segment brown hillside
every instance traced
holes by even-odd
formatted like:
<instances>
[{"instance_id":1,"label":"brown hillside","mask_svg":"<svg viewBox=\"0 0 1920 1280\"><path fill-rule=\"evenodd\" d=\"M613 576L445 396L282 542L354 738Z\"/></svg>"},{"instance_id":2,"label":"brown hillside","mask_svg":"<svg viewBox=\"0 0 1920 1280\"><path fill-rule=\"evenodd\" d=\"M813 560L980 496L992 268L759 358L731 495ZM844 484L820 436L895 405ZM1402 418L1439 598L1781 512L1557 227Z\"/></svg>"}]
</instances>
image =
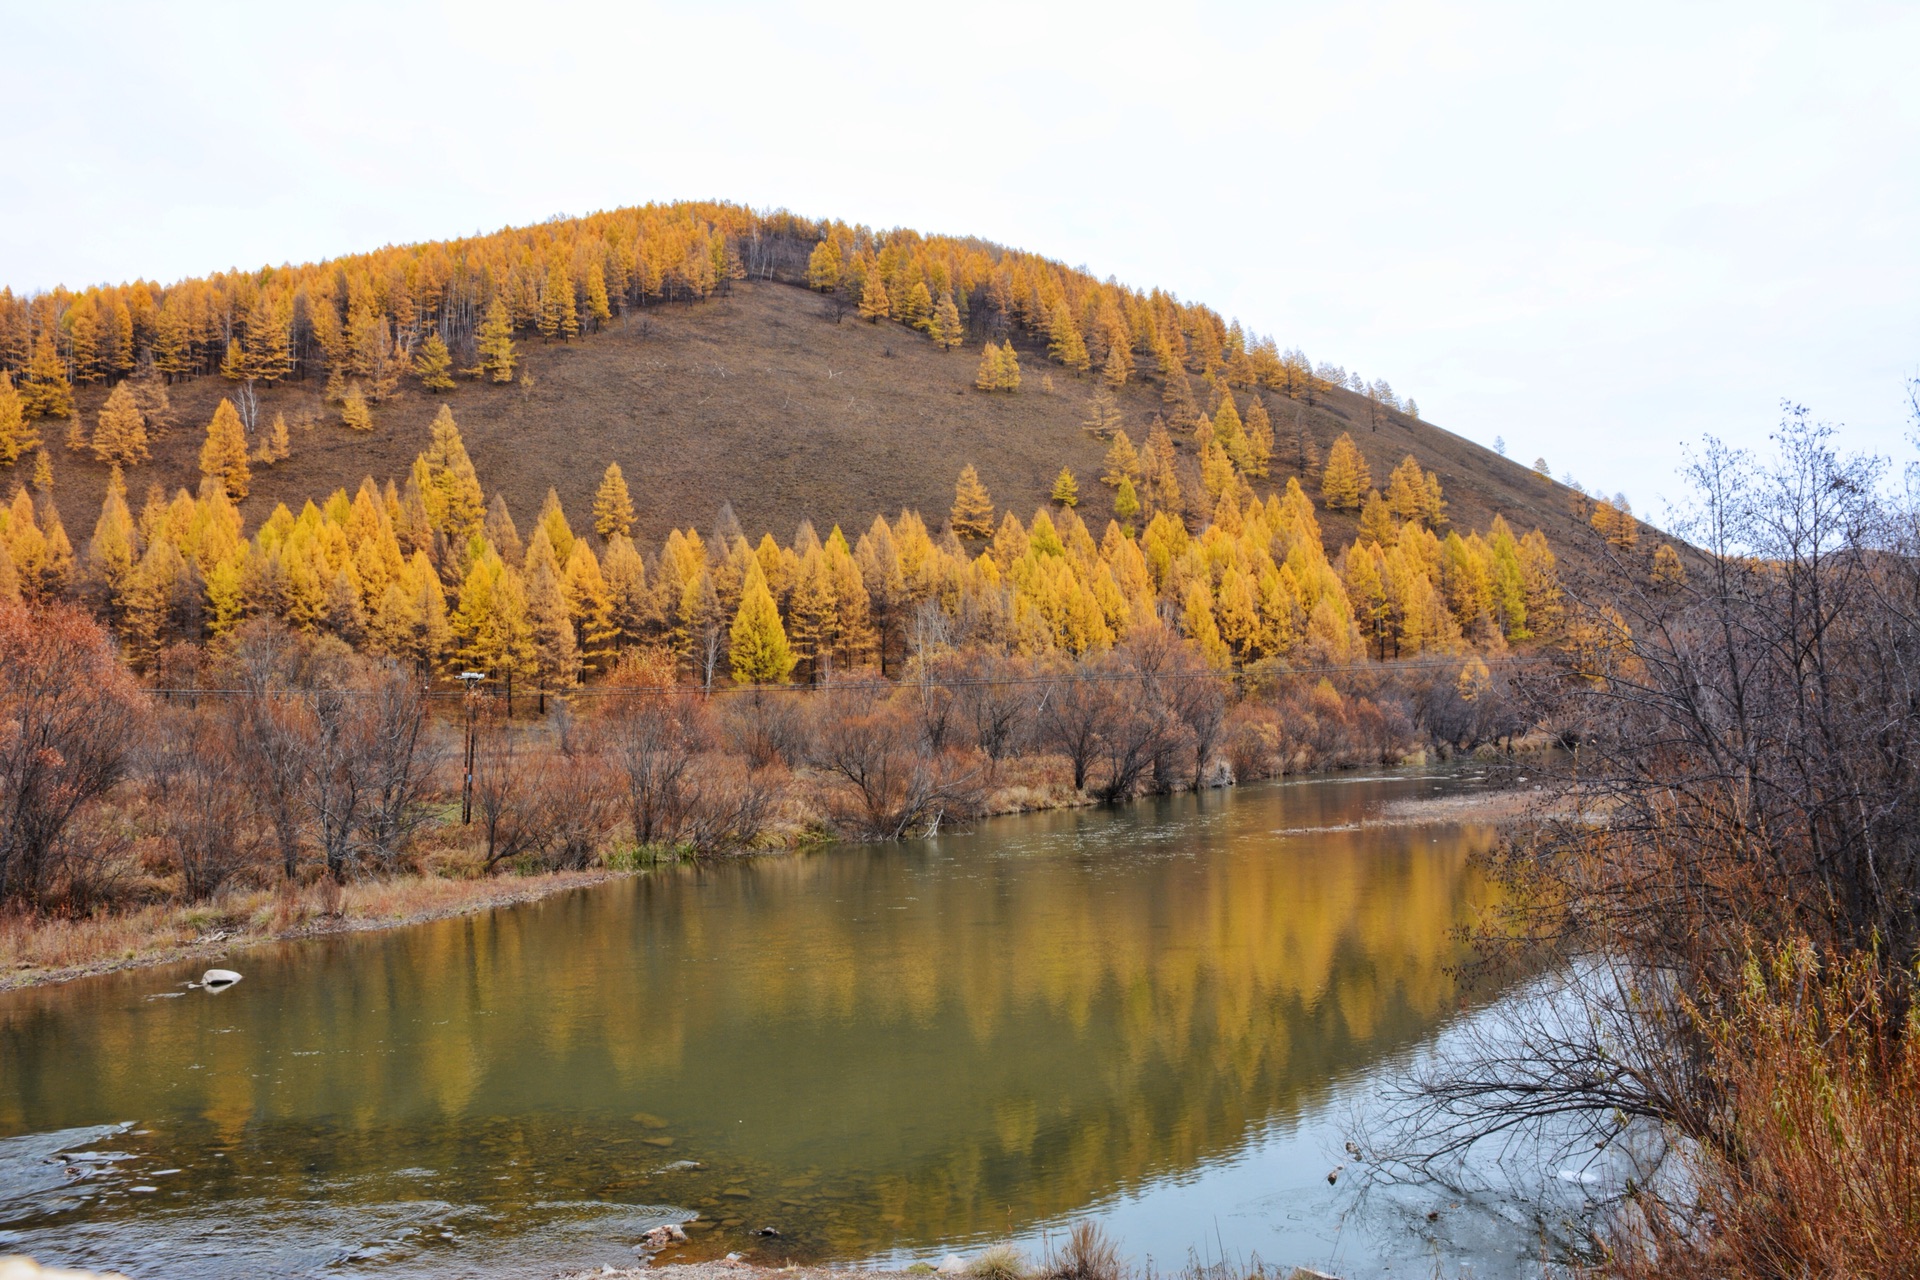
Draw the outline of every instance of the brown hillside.
<instances>
[{"instance_id":1,"label":"brown hillside","mask_svg":"<svg viewBox=\"0 0 1920 1280\"><path fill-rule=\"evenodd\" d=\"M801 519L857 530L879 512L915 507L935 522L944 519L959 469L974 462L998 505L1027 515L1044 502L1062 464L1081 479L1082 515L1098 522L1110 513L1111 492L1096 481L1107 445L1081 429L1099 382L1048 364L1038 349L1023 349L1024 386L1014 395L981 393L972 387L978 348L945 354L902 325L833 318L818 296L786 283L739 283L727 295L694 305L653 306L566 345L524 338L519 345L534 385L501 388L466 380L440 397L409 387L375 410L375 430L364 435L344 429L314 380L267 390L261 397L261 423L280 411L294 425L292 458L272 468L258 467L244 514L251 530L282 500L293 507L369 476L403 482L441 399L451 404L485 487L504 494L522 527L554 486L577 527L587 525L592 493L607 462L619 462L633 490L643 545L655 544L671 526L709 528L721 503L730 501L750 536L768 530L785 540ZM1540 525L1564 555L1570 548L1568 490L1509 460L1429 424L1379 409L1374 429L1363 397L1335 390L1312 407L1263 390L1277 437L1274 482L1292 473L1294 424L1304 419L1322 455L1341 430L1349 431L1368 458L1377 485L1408 452L1441 477L1457 528L1483 527L1499 511L1520 531ZM195 487L204 425L231 384L210 375L170 388L177 424L127 480L136 509L149 484ZM61 506L76 542L90 529L105 485L106 467L60 448L61 425L48 423ZM1120 396L1127 432L1139 443L1161 406L1157 381L1131 384ZM1351 538L1352 521L1323 515L1330 547ZM84 388L77 400L90 429L105 390ZM1183 454L1192 452L1190 432L1175 432ZM1302 480L1318 502L1317 475Z\"/></svg>"}]
</instances>

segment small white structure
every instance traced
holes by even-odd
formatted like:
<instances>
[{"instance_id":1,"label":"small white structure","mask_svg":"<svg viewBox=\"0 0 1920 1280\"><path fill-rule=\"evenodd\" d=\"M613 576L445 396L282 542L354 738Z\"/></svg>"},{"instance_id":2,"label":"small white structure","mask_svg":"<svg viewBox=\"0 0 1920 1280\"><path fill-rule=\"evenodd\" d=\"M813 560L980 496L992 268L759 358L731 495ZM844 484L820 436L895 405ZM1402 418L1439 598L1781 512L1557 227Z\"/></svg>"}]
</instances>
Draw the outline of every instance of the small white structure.
<instances>
[{"instance_id":1,"label":"small white structure","mask_svg":"<svg viewBox=\"0 0 1920 1280\"><path fill-rule=\"evenodd\" d=\"M235 971L224 969L210 969L203 974L201 981L197 985L206 990L216 992L224 990L239 982L242 978L241 974Z\"/></svg>"}]
</instances>

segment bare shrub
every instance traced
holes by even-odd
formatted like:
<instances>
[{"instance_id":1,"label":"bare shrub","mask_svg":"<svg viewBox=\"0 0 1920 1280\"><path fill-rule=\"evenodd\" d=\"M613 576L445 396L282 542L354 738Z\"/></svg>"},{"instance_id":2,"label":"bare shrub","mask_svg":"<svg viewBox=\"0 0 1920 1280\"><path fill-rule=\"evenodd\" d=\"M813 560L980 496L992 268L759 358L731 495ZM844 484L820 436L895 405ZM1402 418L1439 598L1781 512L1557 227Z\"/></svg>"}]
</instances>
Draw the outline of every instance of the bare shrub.
<instances>
[{"instance_id":1,"label":"bare shrub","mask_svg":"<svg viewBox=\"0 0 1920 1280\"><path fill-rule=\"evenodd\" d=\"M635 841L643 846L674 841L685 822L692 796L689 769L707 740L706 705L693 691L673 686L669 660L658 656L624 658L609 682L610 693L602 699L598 723L610 765L622 786Z\"/></svg>"},{"instance_id":2,"label":"bare shrub","mask_svg":"<svg viewBox=\"0 0 1920 1280\"><path fill-rule=\"evenodd\" d=\"M1038 741L1065 756L1071 765L1074 790L1086 790L1090 768L1100 750L1114 705L1101 678L1103 668L1098 660L1083 657L1062 671L1043 690L1036 717Z\"/></svg>"},{"instance_id":3,"label":"bare shrub","mask_svg":"<svg viewBox=\"0 0 1920 1280\"><path fill-rule=\"evenodd\" d=\"M84 873L100 852L76 817L123 778L147 704L98 625L78 610L61 605L33 611L19 604L0 604L0 769L0 901L13 900L34 906L60 905L55 898L85 896Z\"/></svg>"},{"instance_id":4,"label":"bare shrub","mask_svg":"<svg viewBox=\"0 0 1920 1280\"><path fill-rule=\"evenodd\" d=\"M482 864L488 870L544 848L550 827L544 803L547 786L548 756L526 742L530 731L513 725L491 700L474 724L475 758L472 779L473 812L483 841Z\"/></svg>"},{"instance_id":5,"label":"bare shrub","mask_svg":"<svg viewBox=\"0 0 1920 1280\"><path fill-rule=\"evenodd\" d=\"M974 651L945 666L945 678L951 683L954 702L972 743L989 759L988 778L997 777L1000 762L1021 750L1030 741L1037 689L1029 683L1032 669L1022 660L989 651Z\"/></svg>"},{"instance_id":6,"label":"bare shrub","mask_svg":"<svg viewBox=\"0 0 1920 1280\"><path fill-rule=\"evenodd\" d=\"M205 900L256 863L258 851L253 801L246 772L233 755L224 729L208 713L187 713L169 717L159 727L157 747L148 772L149 806L155 817L156 834L181 878L181 892L191 901Z\"/></svg>"},{"instance_id":7,"label":"bare shrub","mask_svg":"<svg viewBox=\"0 0 1920 1280\"><path fill-rule=\"evenodd\" d=\"M692 769L688 803L684 819L674 834L674 842L690 847L696 854L706 856L750 847L758 840L777 810L784 791L781 773L775 769L754 769L740 759L716 753L699 756Z\"/></svg>"},{"instance_id":8,"label":"bare shrub","mask_svg":"<svg viewBox=\"0 0 1920 1280\"><path fill-rule=\"evenodd\" d=\"M721 718L722 733L732 749L746 757L751 767L758 769L776 765L791 765L803 755L805 731L805 714L800 702L802 694L757 684L725 701Z\"/></svg>"},{"instance_id":9,"label":"bare shrub","mask_svg":"<svg viewBox=\"0 0 1920 1280\"><path fill-rule=\"evenodd\" d=\"M296 880L303 841L304 810L300 802L305 743L311 736L310 708L297 691L306 683L306 646L277 621L257 618L240 626L227 657L228 679L238 692L229 720L238 758L251 778L254 792L271 823L280 854L283 876L290 882Z\"/></svg>"},{"instance_id":10,"label":"bare shrub","mask_svg":"<svg viewBox=\"0 0 1920 1280\"><path fill-rule=\"evenodd\" d=\"M869 682L830 685L814 696L811 761L832 780L820 799L837 826L876 839L899 839L916 832L932 833L949 817L967 821L978 813L979 798L976 774L951 752L927 751L922 741L912 690L906 691L904 705L887 697L890 688Z\"/></svg>"},{"instance_id":11,"label":"bare shrub","mask_svg":"<svg viewBox=\"0 0 1920 1280\"><path fill-rule=\"evenodd\" d=\"M607 836L614 826L620 809L606 762L598 724L578 721L563 703L552 716L555 738L552 767L546 780L547 818L550 839L544 863L553 870L575 870L587 868L598 858Z\"/></svg>"}]
</instances>

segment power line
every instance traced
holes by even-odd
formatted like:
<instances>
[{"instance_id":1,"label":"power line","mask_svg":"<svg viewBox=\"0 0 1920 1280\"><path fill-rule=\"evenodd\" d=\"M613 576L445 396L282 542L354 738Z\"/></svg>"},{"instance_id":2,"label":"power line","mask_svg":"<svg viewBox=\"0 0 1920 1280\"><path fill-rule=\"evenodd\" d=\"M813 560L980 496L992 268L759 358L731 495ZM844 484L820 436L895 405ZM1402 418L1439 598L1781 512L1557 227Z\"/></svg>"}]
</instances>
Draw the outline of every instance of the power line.
<instances>
[{"instance_id":1,"label":"power line","mask_svg":"<svg viewBox=\"0 0 1920 1280\"><path fill-rule=\"evenodd\" d=\"M1250 679L1282 679L1361 674L1376 677L1407 671L1455 671L1463 664L1461 659L1411 659L1389 663L1316 665L1269 672L1218 672L1210 670L1066 672L1035 676L889 680L830 680L822 684L722 685L704 689L698 685L577 685L562 689L533 687L524 695L573 699L618 696L726 696L752 694L817 695L836 693L867 693L938 689L950 691L994 687L1048 687L1076 683L1093 684L1171 682L1213 679L1242 684ZM206 688L167 688L150 690L161 697L341 697L376 696L380 691L366 688L315 688L279 687L264 689ZM1499 667L1539 667L1555 661L1549 654L1501 657ZM459 700L468 696L467 690L427 689L422 696L437 700ZM489 696L505 686L487 685Z\"/></svg>"}]
</instances>

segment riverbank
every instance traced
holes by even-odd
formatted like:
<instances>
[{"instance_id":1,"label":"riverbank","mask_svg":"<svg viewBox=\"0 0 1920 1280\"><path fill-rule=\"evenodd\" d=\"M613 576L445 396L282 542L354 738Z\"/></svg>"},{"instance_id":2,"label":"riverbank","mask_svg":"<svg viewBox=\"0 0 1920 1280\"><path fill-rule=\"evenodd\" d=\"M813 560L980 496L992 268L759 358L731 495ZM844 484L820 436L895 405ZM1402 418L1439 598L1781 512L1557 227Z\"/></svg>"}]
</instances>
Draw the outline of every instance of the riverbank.
<instances>
[{"instance_id":1,"label":"riverbank","mask_svg":"<svg viewBox=\"0 0 1920 1280\"><path fill-rule=\"evenodd\" d=\"M157 903L73 918L0 915L0 992L189 960L224 961L248 947L331 934L397 928L534 901L563 892L645 872L647 868L518 873L484 876L455 861L381 879L233 891L198 904ZM1516 789L1434 799L1398 801L1358 825L1413 825L1449 822L1509 823L1529 814L1533 791ZM1080 807L1093 803L1084 793L1045 782L1004 787L992 797L986 817ZM748 856L791 854L803 845L797 830Z\"/></svg>"},{"instance_id":2,"label":"riverbank","mask_svg":"<svg viewBox=\"0 0 1920 1280\"><path fill-rule=\"evenodd\" d=\"M458 880L419 872L334 886L326 882L294 889L250 890L193 905L158 904L77 919L0 916L0 992L124 970L198 959L213 962L250 946L323 935L400 927L527 902L634 873L598 869Z\"/></svg>"}]
</instances>

